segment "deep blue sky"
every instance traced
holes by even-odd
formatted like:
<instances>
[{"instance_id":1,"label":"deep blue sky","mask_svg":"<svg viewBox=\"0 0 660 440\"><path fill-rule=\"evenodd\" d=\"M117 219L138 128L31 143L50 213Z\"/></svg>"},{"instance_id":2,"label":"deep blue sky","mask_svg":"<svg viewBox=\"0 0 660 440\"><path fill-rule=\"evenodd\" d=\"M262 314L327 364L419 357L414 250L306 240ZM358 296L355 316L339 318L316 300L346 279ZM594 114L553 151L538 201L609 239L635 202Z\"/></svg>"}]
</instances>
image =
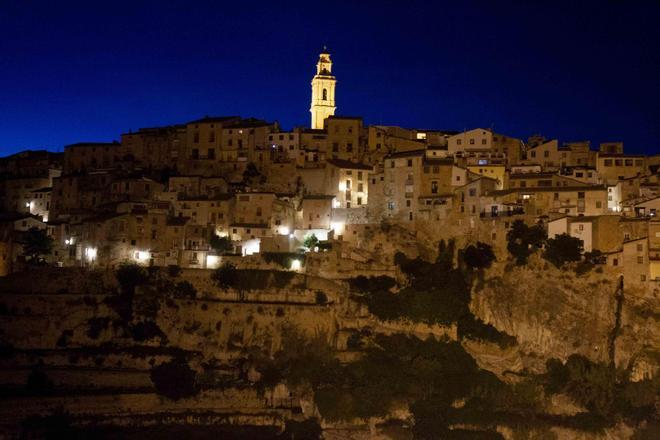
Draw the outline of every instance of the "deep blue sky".
<instances>
[{"instance_id":1,"label":"deep blue sky","mask_svg":"<svg viewBox=\"0 0 660 440\"><path fill-rule=\"evenodd\" d=\"M366 122L425 128L456 129L493 126L496 131L524 138L536 132L565 141L589 139L594 143L607 140L623 140L629 152L660 153L660 2L613 1L531 2L419 2L308 1L295 4L290 2L150 1L62 1L0 0L0 155L32 147L60 150L65 144L81 141L110 141L129 129L182 122L206 115L243 115L279 121L286 128L309 123L310 82L320 47L326 42L331 50L337 83L338 114L364 116Z\"/></svg>"}]
</instances>

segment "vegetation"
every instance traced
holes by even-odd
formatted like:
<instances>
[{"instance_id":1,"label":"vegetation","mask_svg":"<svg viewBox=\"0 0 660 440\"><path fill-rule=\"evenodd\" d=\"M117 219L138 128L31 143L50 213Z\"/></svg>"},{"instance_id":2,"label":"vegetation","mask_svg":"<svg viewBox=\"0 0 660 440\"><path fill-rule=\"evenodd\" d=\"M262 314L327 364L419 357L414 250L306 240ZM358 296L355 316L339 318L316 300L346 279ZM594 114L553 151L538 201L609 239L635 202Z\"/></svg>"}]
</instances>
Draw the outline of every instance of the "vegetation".
<instances>
[{"instance_id":1,"label":"vegetation","mask_svg":"<svg viewBox=\"0 0 660 440\"><path fill-rule=\"evenodd\" d=\"M469 275L454 267L454 243L440 241L437 261L433 263L418 258L409 259L400 253L395 256L395 261L407 277L408 283L397 292L393 291L397 282L388 276L370 277L359 276L349 281L352 290L360 294L359 299L366 303L370 312L380 319L388 321L403 318L418 322L447 325L457 322L459 336L494 342L504 347L515 344L515 339L474 317L469 309L470 297ZM475 246L471 256L479 256L472 262L481 267L486 267L493 251L487 246Z\"/></svg>"},{"instance_id":2,"label":"vegetation","mask_svg":"<svg viewBox=\"0 0 660 440\"><path fill-rule=\"evenodd\" d=\"M310 234L305 237L303 241L303 246L309 250L313 250L319 244L319 240L316 236L315 234Z\"/></svg>"},{"instance_id":3,"label":"vegetation","mask_svg":"<svg viewBox=\"0 0 660 440\"><path fill-rule=\"evenodd\" d=\"M515 220L507 234L507 249L516 260L516 264L521 265L526 264L529 256L542 246L547 236L547 234L543 226L538 224L530 227L523 220Z\"/></svg>"},{"instance_id":4,"label":"vegetation","mask_svg":"<svg viewBox=\"0 0 660 440\"><path fill-rule=\"evenodd\" d=\"M40 264L44 262L44 256L52 254L53 244L53 238L47 235L46 231L32 226L24 235L22 238L23 252L22 254L28 263L36 264Z\"/></svg>"},{"instance_id":5,"label":"vegetation","mask_svg":"<svg viewBox=\"0 0 660 440\"><path fill-rule=\"evenodd\" d=\"M225 263L213 272L211 276L212 279L217 286L223 289L227 289L234 286L237 282L238 276L237 270L235 265L229 262L225 262Z\"/></svg>"},{"instance_id":6,"label":"vegetation","mask_svg":"<svg viewBox=\"0 0 660 440\"><path fill-rule=\"evenodd\" d=\"M301 265L304 265L305 261L305 256L303 253L291 252L264 252L260 254L266 263L274 263L283 268L284 269L291 269L293 261L296 260L300 261Z\"/></svg>"},{"instance_id":7,"label":"vegetation","mask_svg":"<svg viewBox=\"0 0 660 440\"><path fill-rule=\"evenodd\" d=\"M647 418L653 414L656 396L660 394L660 379L646 380L638 382L630 382L625 372L618 372L609 365L593 362L583 356L575 354L569 357L565 363L555 359L550 359L546 364L546 372L541 381L548 393L566 393L596 416L608 419L627 417L636 420Z\"/></svg>"},{"instance_id":8,"label":"vegetation","mask_svg":"<svg viewBox=\"0 0 660 440\"><path fill-rule=\"evenodd\" d=\"M120 318L125 324L129 323L133 317L133 300L135 293L135 288L146 283L149 278L148 272L141 266L131 263L122 263L116 271L115 275L120 287L118 296L107 300L108 305L113 308Z\"/></svg>"},{"instance_id":9,"label":"vegetation","mask_svg":"<svg viewBox=\"0 0 660 440\"><path fill-rule=\"evenodd\" d=\"M184 299L196 299L197 291L193 285L188 281L183 280L177 283L174 288L174 297Z\"/></svg>"},{"instance_id":10,"label":"vegetation","mask_svg":"<svg viewBox=\"0 0 660 440\"><path fill-rule=\"evenodd\" d=\"M247 269L237 269L232 263L226 263L214 271L211 276L215 284L219 287L225 289L232 288L241 291L258 290L272 288L282 288L287 287L296 274L294 272L286 271Z\"/></svg>"},{"instance_id":11,"label":"vegetation","mask_svg":"<svg viewBox=\"0 0 660 440\"><path fill-rule=\"evenodd\" d=\"M496 259L492 247L484 242L477 242L476 245L470 245L462 251L462 260L468 269L476 270L489 268Z\"/></svg>"},{"instance_id":12,"label":"vegetation","mask_svg":"<svg viewBox=\"0 0 660 440\"><path fill-rule=\"evenodd\" d=\"M576 238L564 233L556 236L555 238L549 238L546 243L545 251L543 257L558 268L562 267L566 262L576 262L581 260L582 256L581 256L583 249L582 240Z\"/></svg>"},{"instance_id":13,"label":"vegetation","mask_svg":"<svg viewBox=\"0 0 660 440\"><path fill-rule=\"evenodd\" d=\"M213 234L210 239L209 244L218 254L222 255L228 253L232 251L234 247L231 241L228 237L221 237L215 234Z\"/></svg>"},{"instance_id":14,"label":"vegetation","mask_svg":"<svg viewBox=\"0 0 660 440\"><path fill-rule=\"evenodd\" d=\"M153 384L158 394L173 400L189 397L196 395L199 391L196 381L196 375L195 371L191 369L187 362L182 358L176 358L167 363L164 363L152 368L150 375Z\"/></svg>"}]
</instances>

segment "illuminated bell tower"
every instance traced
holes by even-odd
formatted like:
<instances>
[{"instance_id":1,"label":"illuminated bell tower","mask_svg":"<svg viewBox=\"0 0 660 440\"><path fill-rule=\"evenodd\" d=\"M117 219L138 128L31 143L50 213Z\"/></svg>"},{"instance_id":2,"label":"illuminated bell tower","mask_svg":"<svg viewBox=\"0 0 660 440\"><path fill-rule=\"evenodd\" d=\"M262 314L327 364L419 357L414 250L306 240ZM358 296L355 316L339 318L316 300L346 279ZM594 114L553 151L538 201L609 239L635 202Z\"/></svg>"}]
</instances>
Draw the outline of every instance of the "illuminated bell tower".
<instances>
[{"instance_id":1,"label":"illuminated bell tower","mask_svg":"<svg viewBox=\"0 0 660 440\"><path fill-rule=\"evenodd\" d=\"M312 87L312 94L310 111L311 113L311 129L324 129L324 120L329 116L334 115L336 109L335 102L335 92L336 80L332 73L332 63L330 59L330 55L325 45L320 55L317 65L317 72L311 83Z\"/></svg>"}]
</instances>

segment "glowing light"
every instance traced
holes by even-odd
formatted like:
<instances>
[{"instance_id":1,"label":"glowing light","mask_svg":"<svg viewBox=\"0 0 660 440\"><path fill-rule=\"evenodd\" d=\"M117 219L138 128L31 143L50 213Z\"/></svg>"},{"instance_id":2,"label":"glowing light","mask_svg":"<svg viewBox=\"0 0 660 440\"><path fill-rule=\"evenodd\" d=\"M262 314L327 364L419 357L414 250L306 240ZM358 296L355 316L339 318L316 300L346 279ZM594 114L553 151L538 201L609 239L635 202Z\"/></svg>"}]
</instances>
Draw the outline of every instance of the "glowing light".
<instances>
[{"instance_id":1,"label":"glowing light","mask_svg":"<svg viewBox=\"0 0 660 440\"><path fill-rule=\"evenodd\" d=\"M68 245L73 245L74 243L74 238L72 237L68 239L65 239L65 244Z\"/></svg>"},{"instance_id":2,"label":"glowing light","mask_svg":"<svg viewBox=\"0 0 660 440\"><path fill-rule=\"evenodd\" d=\"M150 252L146 251L137 251L135 255L136 260L141 261L148 260L151 256Z\"/></svg>"},{"instance_id":3,"label":"glowing light","mask_svg":"<svg viewBox=\"0 0 660 440\"><path fill-rule=\"evenodd\" d=\"M291 261L291 270L298 271L301 269L301 261L296 259Z\"/></svg>"},{"instance_id":4,"label":"glowing light","mask_svg":"<svg viewBox=\"0 0 660 440\"><path fill-rule=\"evenodd\" d=\"M280 234L283 235L288 235L290 234L290 230L289 227L285 226L281 226L283 227L280 227Z\"/></svg>"},{"instance_id":5,"label":"glowing light","mask_svg":"<svg viewBox=\"0 0 660 440\"><path fill-rule=\"evenodd\" d=\"M210 269L214 269L219 267L220 265L220 257L215 255L207 255L206 262L206 267Z\"/></svg>"},{"instance_id":6,"label":"glowing light","mask_svg":"<svg viewBox=\"0 0 660 440\"><path fill-rule=\"evenodd\" d=\"M93 247L86 247L85 250L85 254L86 258L90 261L94 261L97 257L97 248Z\"/></svg>"},{"instance_id":7,"label":"glowing light","mask_svg":"<svg viewBox=\"0 0 660 440\"><path fill-rule=\"evenodd\" d=\"M294 238L294 234L292 233L290 233L289 236L289 238Z\"/></svg>"},{"instance_id":8,"label":"glowing light","mask_svg":"<svg viewBox=\"0 0 660 440\"><path fill-rule=\"evenodd\" d=\"M346 191L346 186L345 182L340 182L338 186L339 191Z\"/></svg>"},{"instance_id":9,"label":"glowing light","mask_svg":"<svg viewBox=\"0 0 660 440\"><path fill-rule=\"evenodd\" d=\"M340 208L341 204L341 203L338 199L334 198L332 202L332 207L335 208Z\"/></svg>"},{"instance_id":10,"label":"glowing light","mask_svg":"<svg viewBox=\"0 0 660 440\"><path fill-rule=\"evenodd\" d=\"M260 249L260 239L253 239L243 242L242 247L243 254L244 256L259 253Z\"/></svg>"},{"instance_id":11,"label":"glowing light","mask_svg":"<svg viewBox=\"0 0 660 440\"><path fill-rule=\"evenodd\" d=\"M343 233L345 224L342 222L331 222L331 229L333 229L337 234L341 234Z\"/></svg>"},{"instance_id":12,"label":"glowing light","mask_svg":"<svg viewBox=\"0 0 660 440\"><path fill-rule=\"evenodd\" d=\"M24 205L28 208L31 208L31 203L33 202L26 202L26 205Z\"/></svg>"}]
</instances>

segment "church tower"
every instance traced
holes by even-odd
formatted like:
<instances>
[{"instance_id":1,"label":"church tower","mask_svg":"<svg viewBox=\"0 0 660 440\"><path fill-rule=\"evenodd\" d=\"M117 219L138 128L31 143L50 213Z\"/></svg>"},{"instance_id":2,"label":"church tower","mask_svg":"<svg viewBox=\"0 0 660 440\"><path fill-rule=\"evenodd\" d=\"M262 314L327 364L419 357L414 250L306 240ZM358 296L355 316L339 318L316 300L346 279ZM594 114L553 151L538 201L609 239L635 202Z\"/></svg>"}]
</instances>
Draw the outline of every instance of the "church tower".
<instances>
[{"instance_id":1,"label":"church tower","mask_svg":"<svg viewBox=\"0 0 660 440\"><path fill-rule=\"evenodd\" d=\"M317 72L311 83L312 87L311 108L310 106L311 118L311 129L324 129L324 120L329 116L334 115L336 109L335 102L335 90L336 80L332 73L332 63L330 59L330 55L325 45L320 55L317 65Z\"/></svg>"}]
</instances>

